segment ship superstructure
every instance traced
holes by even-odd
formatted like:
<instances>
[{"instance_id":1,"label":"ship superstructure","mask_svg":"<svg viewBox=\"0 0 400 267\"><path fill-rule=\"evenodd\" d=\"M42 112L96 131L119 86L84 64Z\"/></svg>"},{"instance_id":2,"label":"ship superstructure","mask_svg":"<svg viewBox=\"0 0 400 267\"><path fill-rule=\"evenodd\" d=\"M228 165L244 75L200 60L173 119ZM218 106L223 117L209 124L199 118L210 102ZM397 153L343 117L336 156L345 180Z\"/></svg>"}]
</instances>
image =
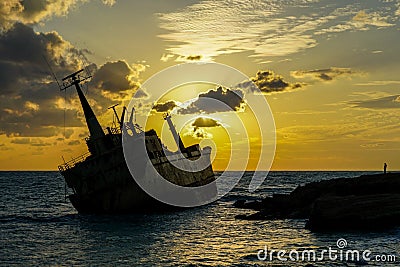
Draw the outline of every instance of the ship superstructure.
<instances>
[{"instance_id":1,"label":"ship superstructure","mask_svg":"<svg viewBox=\"0 0 400 267\"><path fill-rule=\"evenodd\" d=\"M168 124L175 141L179 149L175 152L169 151L162 143L155 130L143 131L140 126L133 122L133 109L129 119L125 123L126 108L124 108L120 119L116 113L115 106L111 107L114 111L118 121L117 127L107 127L105 133L81 89L80 83L88 79L80 76L83 69L64 78L63 90L73 86L77 91L89 131L90 136L85 139L88 148L88 152L59 166L59 171L65 179L67 185L73 193L67 196L75 208L82 213L126 213L138 211L146 211L156 209L164 209L166 205L149 196L133 179L126 162L122 144L122 131L129 131L131 135L125 135L135 140L144 141L148 156L152 164L159 174L171 183L186 187L200 186L215 182L215 178L210 160L211 148L207 147L202 150L198 144L189 147L185 147L172 122L171 116L167 113L164 117ZM169 158L173 157L177 154L175 158L179 159L178 155L183 155L185 159L196 160L202 155L207 167L200 171L188 171L178 168L170 162Z\"/></svg>"}]
</instances>

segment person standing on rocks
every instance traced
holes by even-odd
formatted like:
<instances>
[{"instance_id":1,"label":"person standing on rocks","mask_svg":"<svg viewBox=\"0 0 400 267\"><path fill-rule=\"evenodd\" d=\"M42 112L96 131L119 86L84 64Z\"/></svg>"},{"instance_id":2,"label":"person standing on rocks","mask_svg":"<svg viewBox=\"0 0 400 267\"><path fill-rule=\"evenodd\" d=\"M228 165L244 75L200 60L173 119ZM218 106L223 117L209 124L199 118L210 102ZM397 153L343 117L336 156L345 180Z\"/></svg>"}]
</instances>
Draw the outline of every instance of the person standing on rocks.
<instances>
[{"instance_id":1,"label":"person standing on rocks","mask_svg":"<svg viewBox=\"0 0 400 267\"><path fill-rule=\"evenodd\" d=\"M387 172L387 163L384 163L384 174L388 173Z\"/></svg>"}]
</instances>

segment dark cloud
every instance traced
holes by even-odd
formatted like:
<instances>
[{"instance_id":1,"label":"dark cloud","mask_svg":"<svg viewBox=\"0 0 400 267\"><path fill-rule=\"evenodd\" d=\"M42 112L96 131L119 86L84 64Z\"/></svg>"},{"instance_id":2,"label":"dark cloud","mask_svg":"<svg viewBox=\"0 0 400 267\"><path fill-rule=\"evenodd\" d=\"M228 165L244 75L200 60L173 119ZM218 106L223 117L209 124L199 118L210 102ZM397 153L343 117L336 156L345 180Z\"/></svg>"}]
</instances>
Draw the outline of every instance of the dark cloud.
<instances>
[{"instance_id":1,"label":"dark cloud","mask_svg":"<svg viewBox=\"0 0 400 267\"><path fill-rule=\"evenodd\" d=\"M54 16L63 16L67 15L69 11L77 6L78 4L87 2L87 0L2 0L0 3L0 31L8 30L14 23L18 22L26 24L35 24L41 22ZM103 0L103 4L111 5L116 1L108 0Z\"/></svg>"},{"instance_id":2,"label":"dark cloud","mask_svg":"<svg viewBox=\"0 0 400 267\"><path fill-rule=\"evenodd\" d=\"M304 84L296 83L290 83L285 81L282 76L276 74L270 70L266 70L262 71L258 71L255 77L251 77L251 81L246 81L238 85L238 87L252 91L256 90L254 83L262 93L267 93L281 92L289 90L301 88Z\"/></svg>"},{"instance_id":3,"label":"dark cloud","mask_svg":"<svg viewBox=\"0 0 400 267\"><path fill-rule=\"evenodd\" d=\"M74 140L67 143L67 144L71 146L78 145L80 144L80 141L78 140Z\"/></svg>"},{"instance_id":4,"label":"dark cloud","mask_svg":"<svg viewBox=\"0 0 400 267\"><path fill-rule=\"evenodd\" d=\"M30 109L27 106L23 99L17 99L3 105L8 107L0 110L1 117L0 120L0 132L9 136L14 136L49 137L64 133L63 127L79 127L83 126L82 119L75 110L66 110L65 113L66 120L64 122L64 111L55 107L52 99L46 99L39 102L40 104L38 110ZM72 128L65 131L67 139L71 136ZM6 102L5 98L0 98L0 102ZM15 107L19 105L22 107Z\"/></svg>"},{"instance_id":5,"label":"dark cloud","mask_svg":"<svg viewBox=\"0 0 400 267\"><path fill-rule=\"evenodd\" d=\"M29 144L31 143L31 139L29 138L17 138L19 139L15 139L11 140L11 143L15 144L19 144L24 145Z\"/></svg>"},{"instance_id":6,"label":"dark cloud","mask_svg":"<svg viewBox=\"0 0 400 267\"><path fill-rule=\"evenodd\" d=\"M177 105L175 101L168 101L164 103L158 103L154 105L152 109L156 111L157 112L161 113L168 112L177 107Z\"/></svg>"},{"instance_id":7,"label":"dark cloud","mask_svg":"<svg viewBox=\"0 0 400 267\"><path fill-rule=\"evenodd\" d=\"M31 146L38 147L52 146L51 145L53 144L46 142L40 142L36 143L31 143Z\"/></svg>"},{"instance_id":8,"label":"dark cloud","mask_svg":"<svg viewBox=\"0 0 400 267\"><path fill-rule=\"evenodd\" d=\"M194 129L189 135L191 135L193 137L197 139L203 139L212 138L213 136L209 133L200 128L196 128L198 129Z\"/></svg>"},{"instance_id":9,"label":"dark cloud","mask_svg":"<svg viewBox=\"0 0 400 267\"><path fill-rule=\"evenodd\" d=\"M88 131L86 131L84 132L79 134L78 137L80 138L84 138L88 136L89 135Z\"/></svg>"},{"instance_id":10,"label":"dark cloud","mask_svg":"<svg viewBox=\"0 0 400 267\"><path fill-rule=\"evenodd\" d=\"M202 56L200 55L189 55L191 56L187 56L186 59L190 61L197 61L202 59Z\"/></svg>"},{"instance_id":11,"label":"dark cloud","mask_svg":"<svg viewBox=\"0 0 400 267\"><path fill-rule=\"evenodd\" d=\"M350 77L361 73L351 70L353 69L347 68L342 68L332 67L326 69L306 70L291 71L291 76L298 79L309 78L316 80L325 81L325 82L334 80L335 78L342 77Z\"/></svg>"},{"instance_id":12,"label":"dark cloud","mask_svg":"<svg viewBox=\"0 0 400 267\"><path fill-rule=\"evenodd\" d=\"M136 89L139 87L139 83L135 79L138 75L136 71L130 67L126 61L121 60L114 62L108 62L100 67L96 72L92 80L92 84L97 88L105 90L111 92L118 92L127 90L132 89Z\"/></svg>"},{"instance_id":13,"label":"dark cloud","mask_svg":"<svg viewBox=\"0 0 400 267\"><path fill-rule=\"evenodd\" d=\"M11 147L8 147L8 146L3 145L1 146L0 147L0 151L4 151L15 150Z\"/></svg>"},{"instance_id":14,"label":"dark cloud","mask_svg":"<svg viewBox=\"0 0 400 267\"><path fill-rule=\"evenodd\" d=\"M8 136L49 137L64 133L63 127L80 127L85 126L84 120L79 101L74 88L69 89L65 92L60 93L59 89L49 71L45 58L59 79L82 68L87 61L84 50L79 50L61 37L57 32L37 33L29 26L20 23L16 23L5 32L0 33L0 133ZM105 88L91 88L89 100L96 114L107 112L107 107L116 101L108 95L104 94L105 90L109 90L118 95L118 90L123 90L136 88L139 74L143 69L140 65L131 67L124 61L106 63L98 69L96 65L92 64L86 67L91 69L94 76L93 82ZM69 132L74 130L67 129L65 133Z\"/></svg>"},{"instance_id":15,"label":"dark cloud","mask_svg":"<svg viewBox=\"0 0 400 267\"><path fill-rule=\"evenodd\" d=\"M144 90L142 89L144 88L141 88L135 92L134 97L137 98L147 98L149 97L148 93Z\"/></svg>"},{"instance_id":16,"label":"dark cloud","mask_svg":"<svg viewBox=\"0 0 400 267\"><path fill-rule=\"evenodd\" d=\"M22 5L22 9L19 15L21 21L28 23L35 23L40 21L55 14L60 15L66 14L69 8L77 1L71 0L62 1L52 0L25 0L20 2L21 7Z\"/></svg>"},{"instance_id":17,"label":"dark cloud","mask_svg":"<svg viewBox=\"0 0 400 267\"><path fill-rule=\"evenodd\" d=\"M357 108L376 109L393 109L400 108L400 95L394 95L390 96L384 97L368 100L358 101L355 101L349 102L350 106Z\"/></svg>"},{"instance_id":18,"label":"dark cloud","mask_svg":"<svg viewBox=\"0 0 400 267\"><path fill-rule=\"evenodd\" d=\"M64 115L62 109L57 106L57 100L61 98L58 88L52 80L43 56L48 59L49 63L53 69L60 77L76 70L76 66L81 66L82 52L75 48L55 32L45 33L35 33L31 27L16 22L12 28L0 35L0 133L10 136L51 136L56 135L61 131L57 128L64 125ZM72 119L65 126L73 127L82 125L76 110L68 109L65 116Z\"/></svg>"},{"instance_id":19,"label":"dark cloud","mask_svg":"<svg viewBox=\"0 0 400 267\"><path fill-rule=\"evenodd\" d=\"M55 72L63 75L76 70L71 66L79 66L81 63L82 52L74 48L70 43L66 41L56 32L44 33L37 33L30 27L20 23L16 23L10 30L0 36L0 89L2 94L7 93L17 92L16 88L32 85L35 83L43 83L48 77L48 69L45 62L44 57L48 59Z\"/></svg>"},{"instance_id":20,"label":"dark cloud","mask_svg":"<svg viewBox=\"0 0 400 267\"><path fill-rule=\"evenodd\" d=\"M69 89L64 93L60 93L57 85L53 80L48 67L48 63L59 79L84 67L87 60L86 55L89 51L77 48L63 38L56 32L37 32L33 31L33 25L53 16L62 16L67 14L69 10L85 0L2 0L0 4L0 135L4 134L10 137L48 137L65 134L65 138L70 138L74 131L69 128L85 126L84 120L79 101L74 88ZM139 73L146 67L139 64L130 67L125 61L107 62L97 70L97 65L88 63L94 77L93 82L100 88L92 88L88 98L96 114L100 115L107 111L106 107L122 98L117 94L122 91L129 97L128 89L137 89ZM112 5L115 1L109 0L103 0L105 4ZM68 129L63 129L64 125Z\"/></svg>"},{"instance_id":21,"label":"dark cloud","mask_svg":"<svg viewBox=\"0 0 400 267\"><path fill-rule=\"evenodd\" d=\"M217 127L222 125L217 121L211 118L198 117L192 124L192 125L194 128L195 129L207 127Z\"/></svg>"},{"instance_id":22,"label":"dark cloud","mask_svg":"<svg viewBox=\"0 0 400 267\"><path fill-rule=\"evenodd\" d=\"M242 90L238 89L233 90L229 89L225 89L219 86L216 90L209 90L208 92L200 94L197 99L193 102L187 107L178 110L178 113L183 114L206 113L226 112L231 111L239 111L245 107L245 103L243 99L244 95Z\"/></svg>"},{"instance_id":23,"label":"dark cloud","mask_svg":"<svg viewBox=\"0 0 400 267\"><path fill-rule=\"evenodd\" d=\"M49 18L55 15L58 16L66 15L71 7L75 6L79 2L85 2L81 0L13 0L2 0L0 3L0 31L5 31L9 29L13 24L18 22L26 24L34 24Z\"/></svg>"},{"instance_id":24,"label":"dark cloud","mask_svg":"<svg viewBox=\"0 0 400 267\"><path fill-rule=\"evenodd\" d=\"M189 131L184 135L189 136L190 136L197 139L201 139L212 138L213 136L212 134L207 131L207 129L216 127L220 127L221 125L218 121L211 118L201 117L199 117L192 123L190 129L189 127Z\"/></svg>"},{"instance_id":25,"label":"dark cloud","mask_svg":"<svg viewBox=\"0 0 400 267\"><path fill-rule=\"evenodd\" d=\"M34 138L36 139L30 138L16 138L9 141L13 144L22 145L29 145L35 147L41 147L50 146L53 144L44 141L41 139Z\"/></svg>"}]
</instances>

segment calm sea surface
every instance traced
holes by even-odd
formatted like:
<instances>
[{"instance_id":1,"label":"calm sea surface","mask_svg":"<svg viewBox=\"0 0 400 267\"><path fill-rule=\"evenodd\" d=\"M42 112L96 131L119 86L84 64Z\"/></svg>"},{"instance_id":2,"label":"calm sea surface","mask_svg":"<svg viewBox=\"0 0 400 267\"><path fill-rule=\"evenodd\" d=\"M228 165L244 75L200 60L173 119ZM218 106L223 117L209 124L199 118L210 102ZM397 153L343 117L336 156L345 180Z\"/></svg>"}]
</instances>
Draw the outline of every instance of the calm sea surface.
<instances>
[{"instance_id":1,"label":"calm sea surface","mask_svg":"<svg viewBox=\"0 0 400 267\"><path fill-rule=\"evenodd\" d=\"M316 234L304 229L306 220L244 221L234 219L235 215L252 212L233 208L232 203L239 198L256 199L275 193L288 193L298 185L313 181L341 177L353 177L364 173L358 172L272 172L259 190L253 193L247 191L251 172L247 173L236 188L222 199L205 207L164 214L117 216L98 216L78 215L70 203L64 200L64 180L57 172L0 172L0 266L56 266L238 266L307 266L350 266L355 266L361 263L323 260L322 262L281 262L276 259L272 261L260 261L257 257L257 252L266 246L270 249L301 250L308 249L321 250L329 247L336 248L337 239L345 238L349 246L345 249L371 250L373 254L392 254L397 256L397 264L370 262L366 266L400 266L400 228L383 232L369 233L346 232L342 233Z\"/></svg>"}]
</instances>

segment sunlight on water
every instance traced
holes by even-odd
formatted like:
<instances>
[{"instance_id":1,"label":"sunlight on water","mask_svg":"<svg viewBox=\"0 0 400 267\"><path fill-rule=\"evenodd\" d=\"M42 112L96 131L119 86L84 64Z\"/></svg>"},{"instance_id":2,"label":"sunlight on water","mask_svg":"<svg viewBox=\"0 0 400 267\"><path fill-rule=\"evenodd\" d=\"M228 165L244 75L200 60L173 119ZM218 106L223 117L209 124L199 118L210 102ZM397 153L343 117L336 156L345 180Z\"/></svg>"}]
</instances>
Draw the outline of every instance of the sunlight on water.
<instances>
[{"instance_id":1,"label":"sunlight on water","mask_svg":"<svg viewBox=\"0 0 400 267\"><path fill-rule=\"evenodd\" d=\"M304 229L305 220L243 221L234 219L235 215L253 212L232 208L232 203L239 198L258 198L276 193L287 193L294 189L297 185L316 180L340 177L352 177L361 174L353 172L272 172L260 190L253 193L248 193L248 184L251 174L247 173L243 180L232 192L219 201L205 207L163 214L145 214L121 216L80 216L64 198L64 185L62 177L57 172L0 172L0 183L4 193L0 196L1 246L0 266L19 265L24 266L41 265L108 266L112 265L143 266L304 266L308 263L287 262L283 265L279 262L262 262L257 259L257 252L265 246L274 249L305 249L334 247L338 238L346 238L351 248L369 249L375 252L396 253L400 250L399 240L400 231L396 230L380 233L363 234L359 233L329 234L314 234ZM342 266L341 263L321 262L312 266Z\"/></svg>"}]
</instances>

